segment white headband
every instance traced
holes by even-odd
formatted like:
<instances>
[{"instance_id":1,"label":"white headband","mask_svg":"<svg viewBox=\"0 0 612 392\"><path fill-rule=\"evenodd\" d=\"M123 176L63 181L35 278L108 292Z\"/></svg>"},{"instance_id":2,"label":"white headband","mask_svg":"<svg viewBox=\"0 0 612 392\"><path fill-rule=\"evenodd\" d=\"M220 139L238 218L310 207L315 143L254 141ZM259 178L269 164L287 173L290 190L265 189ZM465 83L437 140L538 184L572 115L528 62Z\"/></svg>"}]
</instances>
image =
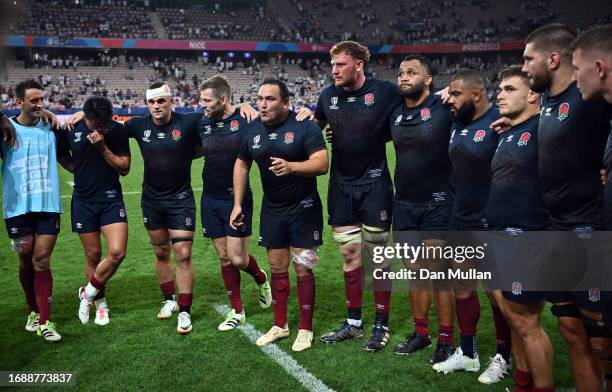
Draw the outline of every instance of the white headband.
<instances>
[{"instance_id":1,"label":"white headband","mask_svg":"<svg viewBox=\"0 0 612 392\"><path fill-rule=\"evenodd\" d=\"M146 92L146 97L147 101L151 99L155 99L161 97L171 97L171 92L169 87L166 83L164 85L158 88L152 89L147 89Z\"/></svg>"}]
</instances>

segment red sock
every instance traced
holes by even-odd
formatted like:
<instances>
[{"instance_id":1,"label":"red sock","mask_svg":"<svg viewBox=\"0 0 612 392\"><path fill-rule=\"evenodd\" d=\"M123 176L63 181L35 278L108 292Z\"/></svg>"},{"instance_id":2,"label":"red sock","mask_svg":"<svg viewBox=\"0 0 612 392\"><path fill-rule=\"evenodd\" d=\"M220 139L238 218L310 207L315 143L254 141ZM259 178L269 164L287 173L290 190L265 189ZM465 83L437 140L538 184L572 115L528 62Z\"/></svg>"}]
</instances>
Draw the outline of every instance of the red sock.
<instances>
[{"instance_id":1,"label":"red sock","mask_svg":"<svg viewBox=\"0 0 612 392\"><path fill-rule=\"evenodd\" d=\"M240 283L241 278L240 275L240 270L236 267L232 264L221 267L222 279L228 295L232 307L237 314L243 311L243 305L241 300Z\"/></svg>"},{"instance_id":2,"label":"red sock","mask_svg":"<svg viewBox=\"0 0 612 392\"><path fill-rule=\"evenodd\" d=\"M95 275L92 275L91 279L89 281L93 287L99 290L99 291L104 289L105 285L105 282L103 282L95 278Z\"/></svg>"},{"instance_id":3,"label":"red sock","mask_svg":"<svg viewBox=\"0 0 612 392\"><path fill-rule=\"evenodd\" d=\"M454 325L447 326L441 325L439 325L438 330L438 342L444 341L451 345L454 345Z\"/></svg>"},{"instance_id":4,"label":"red sock","mask_svg":"<svg viewBox=\"0 0 612 392\"><path fill-rule=\"evenodd\" d=\"M415 332L422 336L427 337L429 336L428 319L423 319L413 318L413 323Z\"/></svg>"},{"instance_id":5,"label":"red sock","mask_svg":"<svg viewBox=\"0 0 612 392\"><path fill-rule=\"evenodd\" d=\"M530 373L516 368L514 376L515 386L512 392L531 392L533 385L533 381L532 377Z\"/></svg>"},{"instance_id":6,"label":"red sock","mask_svg":"<svg viewBox=\"0 0 612 392\"><path fill-rule=\"evenodd\" d=\"M290 285L288 273L272 273L271 283L274 318L274 325L284 328L286 324L287 308L288 299L290 291Z\"/></svg>"},{"instance_id":7,"label":"red sock","mask_svg":"<svg viewBox=\"0 0 612 392\"><path fill-rule=\"evenodd\" d=\"M176 289L174 280L172 280L167 282L160 284L160 290L162 291L164 298L168 299L171 297L173 298L175 294Z\"/></svg>"},{"instance_id":8,"label":"red sock","mask_svg":"<svg viewBox=\"0 0 612 392\"><path fill-rule=\"evenodd\" d=\"M104 298L105 298L105 287L101 288L103 289L100 289L94 298L94 301L97 300Z\"/></svg>"},{"instance_id":9,"label":"red sock","mask_svg":"<svg viewBox=\"0 0 612 392\"><path fill-rule=\"evenodd\" d=\"M26 301L28 305L29 310L34 312L39 313L39 310L36 299L35 282L35 272L32 265L26 266L25 267L20 264L19 271L19 279L23 290L25 295Z\"/></svg>"},{"instance_id":10,"label":"red sock","mask_svg":"<svg viewBox=\"0 0 612 392\"><path fill-rule=\"evenodd\" d=\"M300 308L300 329L312 331L312 323L315 301L315 279L314 275L305 275L297 278L297 295Z\"/></svg>"},{"instance_id":11,"label":"red sock","mask_svg":"<svg viewBox=\"0 0 612 392\"><path fill-rule=\"evenodd\" d=\"M510 358L511 346L511 330L500 309L498 306L492 306L493 318L495 329L497 349L497 353L501 354L506 362L509 362Z\"/></svg>"},{"instance_id":12,"label":"red sock","mask_svg":"<svg viewBox=\"0 0 612 392\"><path fill-rule=\"evenodd\" d=\"M475 293L467 299L456 298L456 312L460 334L463 335L475 336L477 332L477 326L480 316L480 303L477 295Z\"/></svg>"},{"instance_id":13,"label":"red sock","mask_svg":"<svg viewBox=\"0 0 612 392\"><path fill-rule=\"evenodd\" d=\"M265 283L266 279L265 275L258 265L256 259L251 255L249 255L249 262L247 266L244 270L246 272L252 276L257 284L259 285Z\"/></svg>"},{"instance_id":14,"label":"red sock","mask_svg":"<svg viewBox=\"0 0 612 392\"><path fill-rule=\"evenodd\" d=\"M179 293L178 298L178 303L179 307L191 307L193 298L193 294L187 293Z\"/></svg>"},{"instance_id":15,"label":"red sock","mask_svg":"<svg viewBox=\"0 0 612 392\"><path fill-rule=\"evenodd\" d=\"M346 303L348 308L358 308L362 307L362 301L363 291L362 287L363 283L362 272L363 270L361 266L356 269L348 272L344 272Z\"/></svg>"},{"instance_id":16,"label":"red sock","mask_svg":"<svg viewBox=\"0 0 612 392\"><path fill-rule=\"evenodd\" d=\"M53 281L51 271L37 271L35 274L35 283L36 301L40 312L39 321L40 325L45 324L47 320L49 320L51 308L52 291Z\"/></svg>"},{"instance_id":17,"label":"red sock","mask_svg":"<svg viewBox=\"0 0 612 392\"><path fill-rule=\"evenodd\" d=\"M390 306L392 285L392 281L387 279L373 279L373 288L375 307L375 313L381 315L388 315L390 310ZM389 271L389 268L383 269L383 273Z\"/></svg>"}]
</instances>

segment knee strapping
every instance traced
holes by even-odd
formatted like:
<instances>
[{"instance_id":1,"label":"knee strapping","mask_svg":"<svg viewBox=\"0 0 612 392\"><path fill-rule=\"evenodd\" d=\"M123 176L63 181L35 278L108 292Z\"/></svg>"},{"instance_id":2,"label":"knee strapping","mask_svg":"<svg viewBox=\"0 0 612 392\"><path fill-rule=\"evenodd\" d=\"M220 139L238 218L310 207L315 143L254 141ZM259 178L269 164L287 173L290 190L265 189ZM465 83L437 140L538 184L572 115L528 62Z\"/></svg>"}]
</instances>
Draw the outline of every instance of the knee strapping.
<instances>
[{"instance_id":1,"label":"knee strapping","mask_svg":"<svg viewBox=\"0 0 612 392\"><path fill-rule=\"evenodd\" d=\"M181 242L193 242L194 238L192 237L176 237L170 239L171 243L174 244Z\"/></svg>"},{"instance_id":2,"label":"knee strapping","mask_svg":"<svg viewBox=\"0 0 612 392\"><path fill-rule=\"evenodd\" d=\"M304 249L299 253L292 252L292 257L294 262L303 266L307 268L312 269L317 265L319 261L318 256L318 249Z\"/></svg>"},{"instance_id":3,"label":"knee strapping","mask_svg":"<svg viewBox=\"0 0 612 392\"><path fill-rule=\"evenodd\" d=\"M19 238L11 239L11 246L14 251L20 254L30 253L32 249L33 239L34 239L33 235L26 235Z\"/></svg>"},{"instance_id":4,"label":"knee strapping","mask_svg":"<svg viewBox=\"0 0 612 392\"><path fill-rule=\"evenodd\" d=\"M375 227L364 225L363 228L363 240L368 244L383 246L387 245L389 238L389 231L383 228Z\"/></svg>"},{"instance_id":5,"label":"knee strapping","mask_svg":"<svg viewBox=\"0 0 612 392\"><path fill-rule=\"evenodd\" d=\"M356 244L361 243L361 228L356 228L345 232L339 233L333 232L333 238L340 246L344 246L352 244Z\"/></svg>"}]
</instances>

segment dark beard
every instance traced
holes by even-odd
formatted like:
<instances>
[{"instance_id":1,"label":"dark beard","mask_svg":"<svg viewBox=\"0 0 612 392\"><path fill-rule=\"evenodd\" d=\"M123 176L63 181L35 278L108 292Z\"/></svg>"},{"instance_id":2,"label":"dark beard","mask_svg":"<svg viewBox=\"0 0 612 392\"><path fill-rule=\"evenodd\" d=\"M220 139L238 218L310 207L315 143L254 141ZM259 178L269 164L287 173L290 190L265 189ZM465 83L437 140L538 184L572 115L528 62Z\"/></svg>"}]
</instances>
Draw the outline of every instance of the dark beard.
<instances>
[{"instance_id":1,"label":"dark beard","mask_svg":"<svg viewBox=\"0 0 612 392\"><path fill-rule=\"evenodd\" d=\"M459 108L454 116L456 121L463 126L467 125L472 122L476 109L475 105L474 105L473 101L467 101Z\"/></svg>"},{"instance_id":2,"label":"dark beard","mask_svg":"<svg viewBox=\"0 0 612 392\"><path fill-rule=\"evenodd\" d=\"M552 78L550 74L544 73L538 78L533 78L531 79L530 88L535 92L539 93L543 93L547 91L550 87L552 84Z\"/></svg>"},{"instance_id":3,"label":"dark beard","mask_svg":"<svg viewBox=\"0 0 612 392\"><path fill-rule=\"evenodd\" d=\"M424 89L424 86L416 86L406 90L400 90L403 97L406 98L413 100L418 100L416 99L420 98L423 93Z\"/></svg>"}]
</instances>

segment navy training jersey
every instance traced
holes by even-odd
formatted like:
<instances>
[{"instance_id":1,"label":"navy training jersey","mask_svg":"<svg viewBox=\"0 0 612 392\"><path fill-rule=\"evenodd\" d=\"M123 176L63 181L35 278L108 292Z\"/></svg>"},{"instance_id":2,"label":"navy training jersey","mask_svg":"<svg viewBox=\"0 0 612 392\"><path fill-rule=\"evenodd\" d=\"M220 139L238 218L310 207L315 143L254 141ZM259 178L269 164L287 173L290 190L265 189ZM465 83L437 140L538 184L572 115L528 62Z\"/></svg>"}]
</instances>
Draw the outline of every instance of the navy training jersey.
<instances>
[{"instance_id":1,"label":"navy training jersey","mask_svg":"<svg viewBox=\"0 0 612 392\"><path fill-rule=\"evenodd\" d=\"M413 108L409 108L404 104L397 106L391 116L391 133L396 155L396 163L394 179L396 200L421 205L452 204L454 199L450 178L452 169L448 153L448 147L453 119L448 107L443 104L441 98L435 94L430 94L423 103Z\"/></svg>"},{"instance_id":2,"label":"navy training jersey","mask_svg":"<svg viewBox=\"0 0 612 392\"><path fill-rule=\"evenodd\" d=\"M118 172L110 166L98 149L87 140L87 136L92 132L86 125L84 120L80 120L72 130L65 133L65 138L71 150L74 163L74 189L73 196L82 199L92 202L101 202L122 200L123 196ZM105 143L114 155L121 156L130 156L129 137L126 129L122 124L112 121L107 128L104 138Z\"/></svg>"},{"instance_id":3,"label":"navy training jersey","mask_svg":"<svg viewBox=\"0 0 612 392\"><path fill-rule=\"evenodd\" d=\"M201 140L205 163L202 173L203 185L203 194L224 199L233 199L233 172L234 164L241 146L243 133L248 125L247 121L240 116L240 109L236 109L228 119L217 120L204 116L201 119L199 125L199 133Z\"/></svg>"},{"instance_id":4,"label":"navy training jersey","mask_svg":"<svg viewBox=\"0 0 612 392\"><path fill-rule=\"evenodd\" d=\"M265 200L268 206L274 210L290 213L297 210L301 201L317 191L317 184L316 177L303 177L294 175L276 176L269 169L271 162L271 157L281 158L289 162L302 162L307 160L313 153L326 148L320 128L316 123L307 120L299 122L295 120L295 112L290 112L289 116L285 122L279 125L268 127L258 119L249 125L245 131L239 155L241 159L247 162L255 161L259 167Z\"/></svg>"},{"instance_id":5,"label":"navy training jersey","mask_svg":"<svg viewBox=\"0 0 612 392\"><path fill-rule=\"evenodd\" d=\"M542 186L544 203L549 212L552 226L560 229L588 225L598 229L603 225L603 187L600 180L604 148L609 132L609 121L605 102L600 98L584 102L575 82L563 92L554 97L543 93L539 124L538 137L539 145L538 170Z\"/></svg>"},{"instance_id":6,"label":"navy training jersey","mask_svg":"<svg viewBox=\"0 0 612 392\"><path fill-rule=\"evenodd\" d=\"M402 98L396 85L389 82L375 79L367 79L362 87L355 91L346 91L333 85L329 86L322 91L319 97L315 113L317 119L328 123L333 131L331 169L330 180L342 184L350 184L355 185L372 183L384 179L390 179L386 156L386 142L390 140L389 129L389 117L394 108L401 103Z\"/></svg>"},{"instance_id":7,"label":"navy training jersey","mask_svg":"<svg viewBox=\"0 0 612 392\"><path fill-rule=\"evenodd\" d=\"M191 165L196 153L196 146L200 145L200 138L198 132L198 123L203 114L199 113L192 113L184 114L172 112L171 119L168 124L161 126L154 125L151 114L141 117L134 117L125 124L131 137L135 138L140 148L144 163L143 199L172 200L194 197L191 187Z\"/></svg>"},{"instance_id":8,"label":"navy training jersey","mask_svg":"<svg viewBox=\"0 0 612 392\"><path fill-rule=\"evenodd\" d=\"M452 129L448 152L452 165L452 182L455 192L455 198L451 218L451 224L454 228L479 230L487 227L485 215L491 180L491 161L498 142L498 135L489 127L491 123L500 118L499 110L493 106L479 118L466 126L461 125L456 123L452 125Z\"/></svg>"},{"instance_id":9,"label":"navy training jersey","mask_svg":"<svg viewBox=\"0 0 612 392\"><path fill-rule=\"evenodd\" d=\"M516 228L526 230L540 230L545 227L546 219L546 213L543 203L539 178L537 173L538 161L538 130L539 116L535 115L521 123L515 125L499 136L499 142L491 163L491 172L492 176L486 215L489 226L495 229Z\"/></svg>"}]
</instances>

